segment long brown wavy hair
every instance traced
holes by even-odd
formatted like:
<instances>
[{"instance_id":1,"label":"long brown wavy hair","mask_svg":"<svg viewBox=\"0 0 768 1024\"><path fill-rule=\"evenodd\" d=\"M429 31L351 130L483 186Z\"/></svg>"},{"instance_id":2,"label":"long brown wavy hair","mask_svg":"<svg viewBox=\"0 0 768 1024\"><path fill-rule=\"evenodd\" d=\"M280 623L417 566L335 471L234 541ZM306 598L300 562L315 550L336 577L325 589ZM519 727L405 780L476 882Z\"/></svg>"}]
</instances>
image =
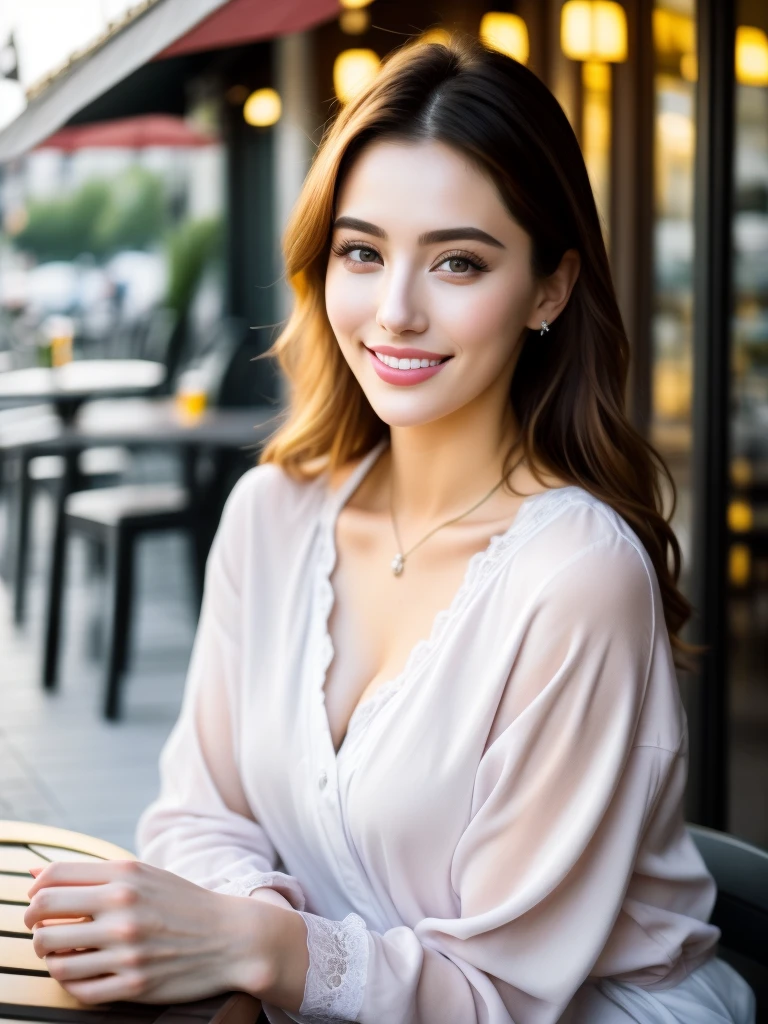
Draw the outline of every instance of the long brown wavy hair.
<instances>
[{"instance_id":1,"label":"long brown wavy hair","mask_svg":"<svg viewBox=\"0 0 768 1024\"><path fill-rule=\"evenodd\" d=\"M615 509L637 533L653 562L660 586L666 622L678 663L689 666L691 648L677 636L690 614L689 604L679 590L680 548L663 510L662 476L667 478L675 506L675 487L663 459L631 425L624 409L630 349L615 295L598 214L579 144L562 109L545 85L522 64L468 39L453 39L449 45L410 43L391 54L370 86L341 111L325 134L283 237L287 279L296 296L291 317L269 353L277 358L291 389L287 418L266 445L260 461L277 463L293 476L306 479L362 456L390 432L388 426L376 415L342 355L326 315L324 286L337 193L345 174L364 146L384 138L440 141L469 156L493 180L510 213L532 239L532 272L541 278L554 272L567 249L579 251L581 271L567 304L542 343L533 330L524 339L509 395L521 432L506 465L524 456L538 478L537 467L582 487Z\"/></svg>"}]
</instances>

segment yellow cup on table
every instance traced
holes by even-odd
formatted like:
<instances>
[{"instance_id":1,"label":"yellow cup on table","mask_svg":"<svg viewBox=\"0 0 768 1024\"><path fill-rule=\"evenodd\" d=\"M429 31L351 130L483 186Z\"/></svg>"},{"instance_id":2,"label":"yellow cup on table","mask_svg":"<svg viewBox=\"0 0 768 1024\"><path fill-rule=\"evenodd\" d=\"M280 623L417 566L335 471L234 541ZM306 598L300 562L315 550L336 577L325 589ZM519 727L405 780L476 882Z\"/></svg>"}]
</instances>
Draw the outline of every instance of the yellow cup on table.
<instances>
[{"instance_id":1,"label":"yellow cup on table","mask_svg":"<svg viewBox=\"0 0 768 1024\"><path fill-rule=\"evenodd\" d=\"M72 361L73 357L74 321L69 317L62 315L49 315L42 325L43 334L46 344L46 356L43 361L45 365L56 367L62 366Z\"/></svg>"},{"instance_id":2,"label":"yellow cup on table","mask_svg":"<svg viewBox=\"0 0 768 1024\"><path fill-rule=\"evenodd\" d=\"M180 374L175 393L176 409L181 417L188 420L195 420L203 414L207 406L208 397L205 378L200 370L190 369Z\"/></svg>"}]
</instances>

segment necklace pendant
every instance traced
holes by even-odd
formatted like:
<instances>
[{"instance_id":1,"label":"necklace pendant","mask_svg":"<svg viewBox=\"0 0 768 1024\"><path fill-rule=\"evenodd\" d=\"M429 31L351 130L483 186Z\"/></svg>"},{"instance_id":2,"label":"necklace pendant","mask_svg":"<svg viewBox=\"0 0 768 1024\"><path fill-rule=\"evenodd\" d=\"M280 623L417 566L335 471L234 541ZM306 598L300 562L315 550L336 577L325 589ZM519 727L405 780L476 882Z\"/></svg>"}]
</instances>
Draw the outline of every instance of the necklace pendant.
<instances>
[{"instance_id":1,"label":"necklace pendant","mask_svg":"<svg viewBox=\"0 0 768 1024\"><path fill-rule=\"evenodd\" d=\"M402 554L397 553L392 560L391 567L392 571L395 576L402 574L404 567L404 559Z\"/></svg>"}]
</instances>

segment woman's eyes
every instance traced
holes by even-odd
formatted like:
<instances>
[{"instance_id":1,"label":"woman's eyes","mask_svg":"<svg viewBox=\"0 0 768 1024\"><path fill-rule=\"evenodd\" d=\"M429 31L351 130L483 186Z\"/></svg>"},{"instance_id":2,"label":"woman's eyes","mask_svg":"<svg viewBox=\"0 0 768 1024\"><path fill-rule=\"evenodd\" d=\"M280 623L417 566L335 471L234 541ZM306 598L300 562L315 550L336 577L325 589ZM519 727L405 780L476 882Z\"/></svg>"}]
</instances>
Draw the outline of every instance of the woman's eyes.
<instances>
[{"instance_id":1,"label":"woman's eyes","mask_svg":"<svg viewBox=\"0 0 768 1024\"><path fill-rule=\"evenodd\" d=\"M358 253L360 254L358 259L353 259L352 262L367 263L375 263L377 258L380 259L379 254L373 249L362 247L354 247L346 250L343 254L351 258L353 253Z\"/></svg>"},{"instance_id":2,"label":"woman's eyes","mask_svg":"<svg viewBox=\"0 0 768 1024\"><path fill-rule=\"evenodd\" d=\"M487 270L487 264L479 256L461 251L444 254L440 259L431 269L436 270L446 265L446 269L450 276L471 276L470 271L480 272ZM347 263L359 266L367 264L383 263L381 255L373 248L360 243L351 241L332 247L333 253L337 256L345 259Z\"/></svg>"}]
</instances>

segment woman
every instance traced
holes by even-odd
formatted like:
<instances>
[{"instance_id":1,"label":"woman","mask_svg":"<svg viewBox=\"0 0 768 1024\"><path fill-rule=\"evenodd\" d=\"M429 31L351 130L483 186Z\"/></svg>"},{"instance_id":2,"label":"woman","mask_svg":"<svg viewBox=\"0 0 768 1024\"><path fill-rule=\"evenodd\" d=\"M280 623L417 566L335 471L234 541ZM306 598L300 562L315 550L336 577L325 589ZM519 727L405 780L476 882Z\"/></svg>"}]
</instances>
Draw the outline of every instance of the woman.
<instances>
[{"instance_id":1,"label":"woman","mask_svg":"<svg viewBox=\"0 0 768 1024\"><path fill-rule=\"evenodd\" d=\"M715 955L719 930L708 923L716 889L683 825L688 735L672 662L689 608L676 586L680 551L660 508L660 459L631 428L622 408L628 353L585 166L566 118L546 88L520 64L476 46L410 46L392 57L369 90L341 113L318 154L286 235L286 261L297 305L275 349L293 390L288 419L231 494L209 559L205 595L182 711L161 757L162 791L137 825L140 865L46 867L48 902L28 919L69 911L94 917L67 934L88 953L48 957L51 970L77 998L170 1001L238 987L261 998L269 1021L339 1020L378 1024L754 1022L754 995L738 974ZM35 934L38 951L57 948L45 927Z\"/></svg>"}]
</instances>

